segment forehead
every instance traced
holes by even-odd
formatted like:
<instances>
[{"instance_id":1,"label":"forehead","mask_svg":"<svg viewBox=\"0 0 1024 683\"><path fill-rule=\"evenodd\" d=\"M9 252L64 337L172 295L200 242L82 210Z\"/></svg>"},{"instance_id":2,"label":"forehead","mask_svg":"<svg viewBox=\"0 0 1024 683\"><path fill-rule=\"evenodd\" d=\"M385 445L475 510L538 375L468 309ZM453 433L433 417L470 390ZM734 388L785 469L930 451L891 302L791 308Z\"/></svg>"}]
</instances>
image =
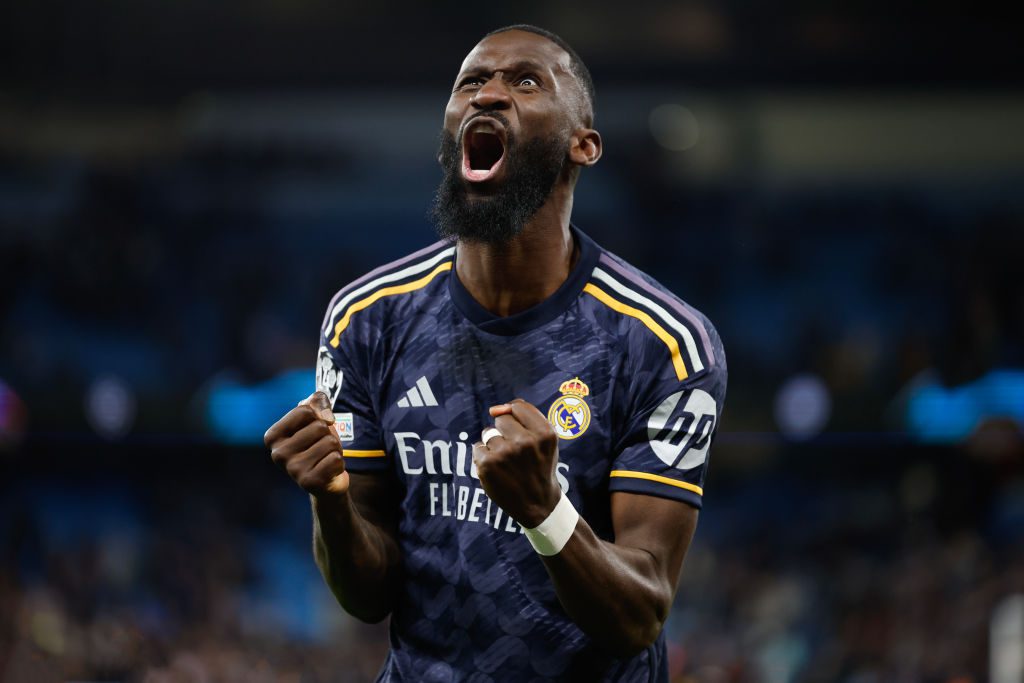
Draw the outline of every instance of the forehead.
<instances>
[{"instance_id":1,"label":"forehead","mask_svg":"<svg viewBox=\"0 0 1024 683\"><path fill-rule=\"evenodd\" d=\"M478 43L465 59L460 71L465 72L471 70L497 70L524 62L532 62L557 74L570 74L570 57L566 51L548 39L540 35L524 31L510 30L487 37Z\"/></svg>"}]
</instances>

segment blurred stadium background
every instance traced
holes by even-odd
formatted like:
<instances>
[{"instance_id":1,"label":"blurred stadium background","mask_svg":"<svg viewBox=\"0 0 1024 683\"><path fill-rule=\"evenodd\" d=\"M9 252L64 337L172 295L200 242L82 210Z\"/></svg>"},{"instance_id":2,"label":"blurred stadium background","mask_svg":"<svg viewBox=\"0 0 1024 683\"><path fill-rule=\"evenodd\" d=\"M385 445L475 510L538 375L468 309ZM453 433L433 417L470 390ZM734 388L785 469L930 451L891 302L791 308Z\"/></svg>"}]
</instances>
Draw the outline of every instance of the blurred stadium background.
<instances>
[{"instance_id":1,"label":"blurred stadium background","mask_svg":"<svg viewBox=\"0 0 1024 683\"><path fill-rule=\"evenodd\" d=\"M0 29L0 391L0 681L371 681L387 648L386 629L356 624L335 605L312 563L307 499L271 463L260 442L265 427L312 389L317 328L330 295L351 278L434 239L425 214L439 175L434 158L443 105L461 59L484 31L521 20L551 28L573 43L595 74L606 155L579 186L574 220L600 242L656 276L714 320L729 352L730 388L701 522L667 629L674 681L1013 682L1024 681L1024 164L1022 46L1010 23L868 0L834 3L596 2L585 10L529 1L510 8L449 2L391 5L299 0L206 3L42 0L5 6Z\"/></svg>"}]
</instances>

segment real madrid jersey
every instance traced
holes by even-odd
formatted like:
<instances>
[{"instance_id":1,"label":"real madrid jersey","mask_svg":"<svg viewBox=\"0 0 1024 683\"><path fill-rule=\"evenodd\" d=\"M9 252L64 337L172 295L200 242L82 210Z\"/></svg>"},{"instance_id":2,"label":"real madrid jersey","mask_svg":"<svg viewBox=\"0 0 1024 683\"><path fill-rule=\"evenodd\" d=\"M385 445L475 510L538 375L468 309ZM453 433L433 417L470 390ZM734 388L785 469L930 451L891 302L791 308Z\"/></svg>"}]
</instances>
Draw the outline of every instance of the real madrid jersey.
<instances>
[{"instance_id":1,"label":"real madrid jersey","mask_svg":"<svg viewBox=\"0 0 1024 683\"><path fill-rule=\"evenodd\" d=\"M322 331L317 375L318 387L331 397L348 470L393 478L401 492L400 539L404 572L390 623L391 649L379 678L383 681L668 681L664 637L632 659L615 659L597 646L565 615L543 564L518 524L487 498L472 462L472 445L490 422L487 407L521 397L545 412L559 437L557 483L600 538L614 541L609 499L615 491L673 499L700 508L710 445L719 423L726 387L726 364L721 342L708 320L643 273L602 249L574 226L579 255L570 276L554 294L537 306L510 317L495 317L474 300L455 274L456 249L443 241L372 272L340 290L330 304Z\"/></svg>"}]
</instances>

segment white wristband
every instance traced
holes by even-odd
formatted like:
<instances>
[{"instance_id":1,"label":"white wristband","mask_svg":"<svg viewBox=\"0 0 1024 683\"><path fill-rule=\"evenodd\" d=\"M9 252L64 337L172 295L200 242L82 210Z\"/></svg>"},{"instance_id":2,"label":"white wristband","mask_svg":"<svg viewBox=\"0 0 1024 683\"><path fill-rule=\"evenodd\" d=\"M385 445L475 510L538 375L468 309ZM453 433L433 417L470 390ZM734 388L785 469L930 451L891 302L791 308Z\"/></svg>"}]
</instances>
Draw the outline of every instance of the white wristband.
<instances>
[{"instance_id":1,"label":"white wristband","mask_svg":"<svg viewBox=\"0 0 1024 683\"><path fill-rule=\"evenodd\" d=\"M579 517L578 513L567 496L563 493L555 507L546 519L535 528L524 530L525 535L538 554L545 556L551 556L560 552L573 534Z\"/></svg>"}]
</instances>

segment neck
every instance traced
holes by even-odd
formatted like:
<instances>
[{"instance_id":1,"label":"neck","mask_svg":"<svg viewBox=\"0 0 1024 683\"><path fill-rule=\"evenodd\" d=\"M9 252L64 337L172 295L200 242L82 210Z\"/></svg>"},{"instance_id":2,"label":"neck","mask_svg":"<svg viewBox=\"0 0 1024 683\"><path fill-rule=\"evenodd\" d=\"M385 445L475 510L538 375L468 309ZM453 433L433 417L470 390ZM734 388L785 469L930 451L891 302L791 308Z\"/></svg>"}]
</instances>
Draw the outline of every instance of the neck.
<instances>
[{"instance_id":1,"label":"neck","mask_svg":"<svg viewBox=\"0 0 1024 683\"><path fill-rule=\"evenodd\" d=\"M569 226L572 204L572 191L556 188L549 199L528 222L517 236L508 242L497 245L473 242L459 241L457 245L456 274L467 291L489 312L502 317L513 315L540 303L553 294L569 276L577 256Z\"/></svg>"}]
</instances>

